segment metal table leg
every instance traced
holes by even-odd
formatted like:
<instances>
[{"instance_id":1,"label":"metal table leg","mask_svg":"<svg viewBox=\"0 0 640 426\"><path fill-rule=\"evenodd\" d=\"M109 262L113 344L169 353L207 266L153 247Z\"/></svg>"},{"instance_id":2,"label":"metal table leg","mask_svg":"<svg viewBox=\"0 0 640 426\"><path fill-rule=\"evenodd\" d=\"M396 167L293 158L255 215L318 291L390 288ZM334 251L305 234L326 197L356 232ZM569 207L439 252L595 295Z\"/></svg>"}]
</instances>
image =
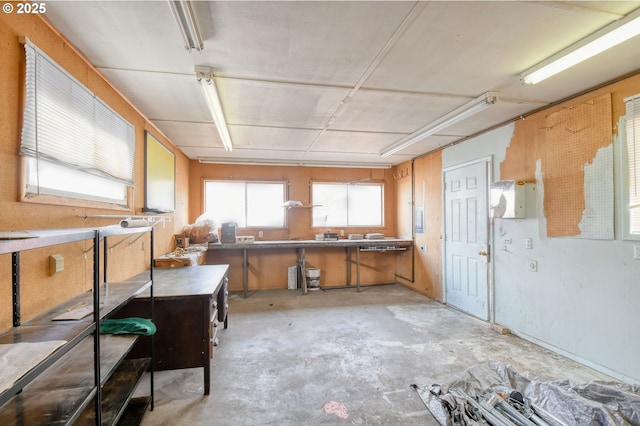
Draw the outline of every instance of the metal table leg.
<instances>
[{"instance_id":1,"label":"metal table leg","mask_svg":"<svg viewBox=\"0 0 640 426\"><path fill-rule=\"evenodd\" d=\"M248 298L248 266L249 268L247 249L243 249L243 284L244 298Z\"/></svg>"},{"instance_id":2,"label":"metal table leg","mask_svg":"<svg viewBox=\"0 0 640 426\"><path fill-rule=\"evenodd\" d=\"M346 247L346 285L347 287L351 286L351 249L350 247Z\"/></svg>"},{"instance_id":3,"label":"metal table leg","mask_svg":"<svg viewBox=\"0 0 640 426\"><path fill-rule=\"evenodd\" d=\"M302 277L302 286L303 294L307 294L308 290L307 287L306 272L306 268L305 249L303 248L299 248L298 251L298 264L299 264Z\"/></svg>"},{"instance_id":4,"label":"metal table leg","mask_svg":"<svg viewBox=\"0 0 640 426\"><path fill-rule=\"evenodd\" d=\"M358 247L356 250L356 278L357 292L360 292L360 250Z\"/></svg>"}]
</instances>

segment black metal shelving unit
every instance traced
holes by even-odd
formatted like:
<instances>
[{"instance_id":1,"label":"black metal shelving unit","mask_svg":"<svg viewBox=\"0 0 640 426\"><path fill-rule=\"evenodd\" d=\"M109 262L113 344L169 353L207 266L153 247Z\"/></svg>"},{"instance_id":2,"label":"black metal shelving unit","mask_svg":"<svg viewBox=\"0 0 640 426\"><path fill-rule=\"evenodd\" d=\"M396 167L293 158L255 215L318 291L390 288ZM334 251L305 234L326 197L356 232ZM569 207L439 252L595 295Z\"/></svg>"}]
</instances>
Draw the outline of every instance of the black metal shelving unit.
<instances>
[{"instance_id":1,"label":"black metal shelving unit","mask_svg":"<svg viewBox=\"0 0 640 426\"><path fill-rule=\"evenodd\" d=\"M87 424L111 425L125 420L131 424L139 422L150 403L153 408L153 387L152 354L146 359L124 360L138 337L129 335L117 336L99 335L100 323L148 288L153 296L153 227L135 228L106 227L94 229L73 229L28 231L34 238L0 240L0 254L10 254L12 262L12 291L13 327L0 335L0 344L8 344L65 341L44 359L37 361L19 378L0 394L0 424L48 425ZM24 251L83 241L92 240L93 258L93 289L54 307L25 322L21 320L20 292L22 285L20 255ZM101 260L100 242L114 236L125 236L145 233L150 234L149 261L149 279L135 282L109 282L106 278L101 282L100 265L106 271L108 250L104 250ZM79 320L53 321L57 316L81 305L93 305L93 314ZM131 394L145 371L150 371L151 376L149 396L131 401ZM127 417L133 413L140 419Z\"/></svg>"}]
</instances>

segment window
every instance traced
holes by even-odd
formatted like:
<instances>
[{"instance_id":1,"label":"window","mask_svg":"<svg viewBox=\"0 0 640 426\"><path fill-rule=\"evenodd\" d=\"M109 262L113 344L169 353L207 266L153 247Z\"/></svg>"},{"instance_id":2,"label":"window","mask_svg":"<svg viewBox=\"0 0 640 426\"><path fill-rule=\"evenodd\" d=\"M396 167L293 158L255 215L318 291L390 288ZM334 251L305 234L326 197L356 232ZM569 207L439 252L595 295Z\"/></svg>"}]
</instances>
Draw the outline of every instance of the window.
<instances>
[{"instance_id":1,"label":"window","mask_svg":"<svg viewBox=\"0 0 640 426\"><path fill-rule=\"evenodd\" d=\"M374 226L383 226L383 184L346 184L324 183L312 183L313 213L313 227L331 227L341 226L345 227Z\"/></svg>"},{"instance_id":2,"label":"window","mask_svg":"<svg viewBox=\"0 0 640 426\"><path fill-rule=\"evenodd\" d=\"M205 201L205 213L219 223L234 222L240 227L285 227L285 214L286 210L283 206L285 199L285 183L279 182L212 181L211 181L205 181L204 187Z\"/></svg>"},{"instance_id":3,"label":"window","mask_svg":"<svg viewBox=\"0 0 640 426\"><path fill-rule=\"evenodd\" d=\"M625 129L626 139L626 149L623 150L626 160L623 164L627 165L626 181L623 197L626 208L622 209L624 213L624 231L626 239L640 239L640 94L625 99L626 109L626 124Z\"/></svg>"},{"instance_id":4,"label":"window","mask_svg":"<svg viewBox=\"0 0 640 426\"><path fill-rule=\"evenodd\" d=\"M106 202L126 206L128 186L133 184L133 174L135 139L133 126L121 117L34 45L25 39L26 68L25 79L26 98L22 132L21 151L25 156L25 198L47 195Z\"/></svg>"}]
</instances>

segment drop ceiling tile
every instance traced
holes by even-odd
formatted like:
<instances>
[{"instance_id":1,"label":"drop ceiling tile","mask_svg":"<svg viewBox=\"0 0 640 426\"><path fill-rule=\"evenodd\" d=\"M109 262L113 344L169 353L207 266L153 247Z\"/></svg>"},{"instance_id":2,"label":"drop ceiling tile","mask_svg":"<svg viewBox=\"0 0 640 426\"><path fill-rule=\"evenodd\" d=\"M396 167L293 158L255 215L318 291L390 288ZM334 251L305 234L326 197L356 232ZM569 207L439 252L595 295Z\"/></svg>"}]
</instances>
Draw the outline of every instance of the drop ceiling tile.
<instances>
[{"instance_id":1,"label":"drop ceiling tile","mask_svg":"<svg viewBox=\"0 0 640 426\"><path fill-rule=\"evenodd\" d=\"M406 135L404 134L394 134L382 133L360 132L326 131L322 135L310 149L309 153L332 152L348 154L354 153L367 154L377 154L385 147Z\"/></svg>"},{"instance_id":2,"label":"drop ceiling tile","mask_svg":"<svg viewBox=\"0 0 640 426\"><path fill-rule=\"evenodd\" d=\"M364 72L412 8L413 2L328 2L324 1L278 2L229 2L196 2L205 37L205 48L202 60L210 62L223 77L237 77L262 80L300 82L327 85L353 86Z\"/></svg>"},{"instance_id":3,"label":"drop ceiling tile","mask_svg":"<svg viewBox=\"0 0 640 426\"><path fill-rule=\"evenodd\" d=\"M297 151L304 151L311 145L313 141L320 132L319 130L311 130L290 128L258 127L231 125L229 129L235 147L240 148Z\"/></svg>"},{"instance_id":4,"label":"drop ceiling tile","mask_svg":"<svg viewBox=\"0 0 640 426\"><path fill-rule=\"evenodd\" d=\"M328 121L340 103L348 95L348 90L342 88L266 82L232 79L216 78L216 82L228 124L311 129L321 129Z\"/></svg>"},{"instance_id":5,"label":"drop ceiling tile","mask_svg":"<svg viewBox=\"0 0 640 426\"><path fill-rule=\"evenodd\" d=\"M152 120L169 120L178 121L213 122L194 72L193 75L160 73L123 70L104 69L100 71L148 118Z\"/></svg>"},{"instance_id":6,"label":"drop ceiling tile","mask_svg":"<svg viewBox=\"0 0 640 426\"><path fill-rule=\"evenodd\" d=\"M346 104L344 109L331 126L331 130L369 131L395 133L411 133L430 122L472 99L471 97L447 97L413 93L370 90L361 90Z\"/></svg>"},{"instance_id":7,"label":"drop ceiling tile","mask_svg":"<svg viewBox=\"0 0 640 426\"><path fill-rule=\"evenodd\" d=\"M152 121L174 144L182 149L189 147L193 148L197 147L212 148L224 148L214 123L200 123L186 122L164 121Z\"/></svg>"},{"instance_id":8,"label":"drop ceiling tile","mask_svg":"<svg viewBox=\"0 0 640 426\"><path fill-rule=\"evenodd\" d=\"M468 2L429 2L416 20L387 55L365 83L365 87L412 90L436 93L470 95L503 88L518 83L518 75L526 69L620 17L619 15L594 11L587 5L575 7L550 7L548 2L519 2L515 1L497 2L484 1ZM627 12L638 6L629 4ZM596 7L607 9L600 3Z\"/></svg>"}]
</instances>

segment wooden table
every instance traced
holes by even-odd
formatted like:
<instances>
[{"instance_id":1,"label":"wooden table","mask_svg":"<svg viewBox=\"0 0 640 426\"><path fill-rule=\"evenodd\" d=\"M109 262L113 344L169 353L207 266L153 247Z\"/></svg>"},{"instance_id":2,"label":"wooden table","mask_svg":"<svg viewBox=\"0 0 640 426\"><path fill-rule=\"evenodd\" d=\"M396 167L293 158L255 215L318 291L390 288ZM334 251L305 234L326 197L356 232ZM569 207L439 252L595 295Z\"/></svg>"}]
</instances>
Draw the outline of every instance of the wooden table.
<instances>
[{"instance_id":1,"label":"wooden table","mask_svg":"<svg viewBox=\"0 0 640 426\"><path fill-rule=\"evenodd\" d=\"M204 367L204 394L208 395L210 391L210 361L213 356L213 348L219 321L225 324L223 328L227 328L228 265L203 265L190 267L153 270L153 292L154 298L153 311L153 320L157 327L157 332L152 339L146 338L139 339L130 356L137 357L141 354L149 353L153 341L154 370L164 370L199 367ZM152 317L148 307L149 292L147 290L118 312L119 317L135 316L148 318ZM131 279L133 281L149 277L149 271Z\"/></svg>"}]
</instances>

